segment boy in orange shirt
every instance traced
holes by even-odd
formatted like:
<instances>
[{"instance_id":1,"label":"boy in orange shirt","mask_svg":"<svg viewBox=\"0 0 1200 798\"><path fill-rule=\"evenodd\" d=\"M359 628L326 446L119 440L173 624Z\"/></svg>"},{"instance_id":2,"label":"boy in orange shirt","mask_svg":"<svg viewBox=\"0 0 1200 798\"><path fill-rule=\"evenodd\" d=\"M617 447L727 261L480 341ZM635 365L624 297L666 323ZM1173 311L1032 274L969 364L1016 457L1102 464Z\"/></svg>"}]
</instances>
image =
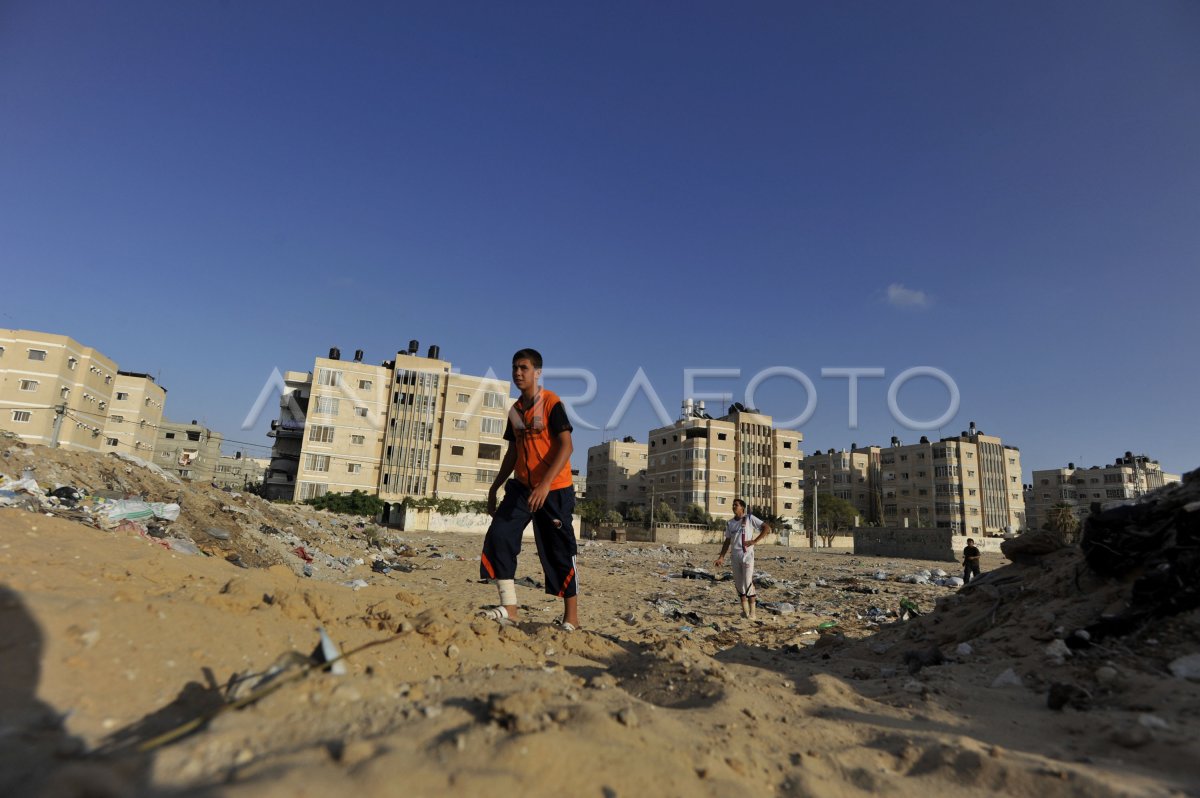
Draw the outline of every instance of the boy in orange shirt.
<instances>
[{"instance_id":1,"label":"boy in orange shirt","mask_svg":"<svg viewBox=\"0 0 1200 798\"><path fill-rule=\"evenodd\" d=\"M499 605L484 612L485 616L503 623L516 620L518 609L514 579L523 531L532 519L536 544L545 579L545 592L564 599L563 629L571 631L578 627L576 554L577 548L572 522L575 500L569 459L573 448L570 422L559 396L539 386L543 357L534 349L522 349L513 355L512 379L521 394L511 408L504 436L509 444L496 478L488 493L488 513L494 517L484 540L480 576L496 583L500 596ZM505 484L505 496L497 508L497 492Z\"/></svg>"}]
</instances>

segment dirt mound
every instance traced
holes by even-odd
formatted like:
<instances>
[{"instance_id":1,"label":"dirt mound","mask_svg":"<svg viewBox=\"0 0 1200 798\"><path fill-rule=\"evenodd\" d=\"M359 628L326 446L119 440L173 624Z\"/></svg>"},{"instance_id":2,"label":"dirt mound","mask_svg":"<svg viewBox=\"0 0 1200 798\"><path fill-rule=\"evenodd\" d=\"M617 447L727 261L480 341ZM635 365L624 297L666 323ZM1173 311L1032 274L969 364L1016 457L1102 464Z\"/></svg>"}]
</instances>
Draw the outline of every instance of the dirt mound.
<instances>
[{"instance_id":1,"label":"dirt mound","mask_svg":"<svg viewBox=\"0 0 1200 798\"><path fill-rule=\"evenodd\" d=\"M123 523L122 532L152 537L173 550L219 557L250 568L284 564L300 572L307 563L312 576L330 579L343 578L352 566L363 560L370 543L381 544L387 532L371 524L298 505L272 503L253 494L220 489L208 483L183 481L147 462L106 454L55 449L9 440L0 452L0 476L15 481L26 475L36 481L41 493L24 495L18 505L102 528L112 528L121 524L106 522L113 503L123 499L179 507L177 519L156 517ZM74 488L84 495L76 502L49 495L61 488Z\"/></svg>"},{"instance_id":2,"label":"dirt mound","mask_svg":"<svg viewBox=\"0 0 1200 798\"><path fill-rule=\"evenodd\" d=\"M30 463L38 480L181 506L167 533L190 535L209 557L186 554L124 525L99 530L50 502L50 514L0 508L0 739L0 794L121 796L125 795L470 794L507 789L529 795L890 795L913 798L935 791L1044 796L1184 796L1200 781L1200 759L1189 755L1200 735L1200 687L1187 663L1200 647L1200 610L1151 618L1132 632L1098 640L1078 633L1129 606L1138 571L1109 577L1091 570L1079 549L1061 547L1012 566L985 552L983 576L959 591L934 564L866 558L845 553L769 548L758 553L759 619L744 619L725 572L694 579L717 547L585 542L579 548L581 630L569 633L554 624L562 603L535 587L540 571L531 550L521 559L518 624L504 627L477 617L496 592L478 581L478 536L418 533L389 534L305 507L273 505L200 485L174 484L144 467L101 456L8 446L0 472L19 480ZM345 658L341 675L311 664L321 631ZM232 553L268 565L241 569L221 556ZM164 743L162 734L183 728L191 733ZM218 524L230 539L203 536Z\"/></svg>"}]
</instances>

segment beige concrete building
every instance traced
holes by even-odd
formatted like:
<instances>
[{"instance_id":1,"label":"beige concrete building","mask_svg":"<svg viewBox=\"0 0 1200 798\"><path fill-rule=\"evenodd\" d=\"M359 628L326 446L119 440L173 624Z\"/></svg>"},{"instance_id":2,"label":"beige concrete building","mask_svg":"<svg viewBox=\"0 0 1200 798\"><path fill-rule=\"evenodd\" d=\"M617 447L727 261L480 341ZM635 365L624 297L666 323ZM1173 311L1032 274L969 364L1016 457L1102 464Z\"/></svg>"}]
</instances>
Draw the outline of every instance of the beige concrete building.
<instances>
[{"instance_id":1,"label":"beige concrete building","mask_svg":"<svg viewBox=\"0 0 1200 798\"><path fill-rule=\"evenodd\" d=\"M222 488L228 488L237 491L260 486L263 482L265 474L270 464L270 460L265 458L252 458L243 456L243 452L237 452L233 455L220 455L211 482Z\"/></svg>"},{"instance_id":2,"label":"beige concrete building","mask_svg":"<svg viewBox=\"0 0 1200 798\"><path fill-rule=\"evenodd\" d=\"M13 432L26 442L78 450L99 451L104 448L104 428L118 372L116 363L95 349L81 344L68 336L25 330L0 330L0 428Z\"/></svg>"},{"instance_id":3,"label":"beige concrete building","mask_svg":"<svg viewBox=\"0 0 1200 798\"><path fill-rule=\"evenodd\" d=\"M908 526L949 528L958 533L978 536L999 535L1026 527L1024 493L1019 449L1003 444L1000 438L979 432L972 421L969 431L933 443L923 436L918 444L903 445L894 437L892 445L880 451L879 488L883 512L882 523L886 526Z\"/></svg>"},{"instance_id":4,"label":"beige concrete building","mask_svg":"<svg viewBox=\"0 0 1200 798\"><path fill-rule=\"evenodd\" d=\"M851 445L850 451L832 449L807 456L803 462L806 490L830 494L854 504L864 524L903 527L949 528L957 534L980 536L1004 534L1009 528L1015 531L1025 527L1025 488L1021 476L1020 452L1014 447L1004 445L999 437L985 435L971 423L969 431L933 442L923 435L917 444L904 445L894 436L889 447Z\"/></svg>"},{"instance_id":5,"label":"beige concrete building","mask_svg":"<svg viewBox=\"0 0 1200 798\"><path fill-rule=\"evenodd\" d=\"M411 341L409 349L377 367L362 362L361 349L352 361L343 361L335 348L328 358L316 358L311 372L288 372L285 376L286 391L281 400L281 414L269 434L276 439L265 487L267 497L306 500L330 492L361 490L391 502L426 497L483 500L497 474L507 444L503 438L509 404L509 381L454 373L435 345L424 358L417 353L417 341Z\"/></svg>"},{"instance_id":6,"label":"beige concrete building","mask_svg":"<svg viewBox=\"0 0 1200 798\"><path fill-rule=\"evenodd\" d=\"M1181 481L1181 475L1163 472L1158 462L1145 455L1135 455L1129 451L1109 465L1078 468L1071 462L1064 468L1034 471L1026 494L1034 499L1029 509L1029 527L1038 530L1046 523L1048 511L1061 503L1070 506L1081 522L1088 515L1092 504L1137 498L1152 490Z\"/></svg>"},{"instance_id":7,"label":"beige concrete building","mask_svg":"<svg viewBox=\"0 0 1200 798\"><path fill-rule=\"evenodd\" d=\"M158 385L150 375L132 372L119 371L113 385L113 391L103 429L104 451L122 451L149 460L153 458L159 428L163 419L166 397L166 389Z\"/></svg>"},{"instance_id":8,"label":"beige concrete building","mask_svg":"<svg viewBox=\"0 0 1200 798\"><path fill-rule=\"evenodd\" d=\"M587 454L587 484L590 500L601 501L606 509L624 511L632 507L649 508L647 472L648 444L636 441L633 437L626 437L619 441L607 441L589 448Z\"/></svg>"},{"instance_id":9,"label":"beige concrete building","mask_svg":"<svg viewBox=\"0 0 1200 798\"><path fill-rule=\"evenodd\" d=\"M222 435L192 420L190 424L174 422L164 419L159 426L155 444L153 462L165 470L187 480L200 481L214 481L221 456Z\"/></svg>"},{"instance_id":10,"label":"beige concrete building","mask_svg":"<svg viewBox=\"0 0 1200 798\"><path fill-rule=\"evenodd\" d=\"M759 512L772 513L789 520L801 518L803 496L801 462L804 456L800 448L803 437L799 431L774 429L772 417L734 403L726 416L715 419L704 412L704 405L688 399L683 402L680 418L672 425L649 432L647 448L647 474L649 499L654 505L664 501L678 516L686 513L689 506L697 504L713 517L731 516L733 499L740 497Z\"/></svg>"},{"instance_id":11,"label":"beige concrete building","mask_svg":"<svg viewBox=\"0 0 1200 798\"><path fill-rule=\"evenodd\" d=\"M879 489L881 448L876 446L860 448L853 444L849 450L829 450L806 455L802 461L804 487L809 493L819 488L822 495L826 493L853 503L863 524L877 524L882 522L882 494Z\"/></svg>"}]
</instances>

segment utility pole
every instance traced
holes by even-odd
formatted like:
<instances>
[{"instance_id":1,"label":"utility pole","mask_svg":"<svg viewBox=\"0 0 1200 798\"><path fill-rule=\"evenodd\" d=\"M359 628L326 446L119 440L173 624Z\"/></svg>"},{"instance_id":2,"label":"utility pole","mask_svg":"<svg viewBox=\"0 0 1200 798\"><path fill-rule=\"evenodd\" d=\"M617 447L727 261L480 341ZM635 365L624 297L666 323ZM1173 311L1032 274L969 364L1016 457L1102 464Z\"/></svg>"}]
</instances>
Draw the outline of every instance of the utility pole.
<instances>
[{"instance_id":1,"label":"utility pole","mask_svg":"<svg viewBox=\"0 0 1200 798\"><path fill-rule=\"evenodd\" d=\"M650 529L652 542L656 538L655 530L655 523L654 519L655 509L655 501L654 497L655 493L653 480L651 480L651 486L650 501L651 505L650 516Z\"/></svg>"},{"instance_id":2,"label":"utility pole","mask_svg":"<svg viewBox=\"0 0 1200 798\"><path fill-rule=\"evenodd\" d=\"M814 482L813 502L814 508L813 529L810 535L810 548L815 548L815 542L817 534L819 516L818 512L819 498L819 489L820 477L815 477Z\"/></svg>"},{"instance_id":3,"label":"utility pole","mask_svg":"<svg viewBox=\"0 0 1200 798\"><path fill-rule=\"evenodd\" d=\"M62 423L65 416L65 405L60 404L53 407L56 415L53 422L51 440L50 444L51 448L58 448Z\"/></svg>"}]
</instances>

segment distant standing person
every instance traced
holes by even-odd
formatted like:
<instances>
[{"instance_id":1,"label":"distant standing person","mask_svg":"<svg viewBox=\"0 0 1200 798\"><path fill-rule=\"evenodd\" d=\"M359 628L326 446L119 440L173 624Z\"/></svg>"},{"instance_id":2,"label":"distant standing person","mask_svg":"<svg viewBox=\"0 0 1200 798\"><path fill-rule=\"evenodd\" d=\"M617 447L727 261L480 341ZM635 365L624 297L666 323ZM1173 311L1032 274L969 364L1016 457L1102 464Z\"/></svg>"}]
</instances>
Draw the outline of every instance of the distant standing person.
<instances>
[{"instance_id":1,"label":"distant standing person","mask_svg":"<svg viewBox=\"0 0 1200 798\"><path fill-rule=\"evenodd\" d=\"M479 574L498 586L499 605L484 612L484 616L503 623L516 620L518 609L514 579L524 530L533 521L536 546L544 574L545 592L564 599L564 612L560 622L566 632L578 628L576 559L577 546L572 523L575 499L569 458L573 450L572 427L559 396L539 386L543 360L535 349L522 349L513 355L512 380L521 394L510 409L504 437L509 443L497 476L488 492L487 509L493 519L484 540ZM505 484L505 496L497 508L497 496L500 486Z\"/></svg>"},{"instance_id":2,"label":"distant standing person","mask_svg":"<svg viewBox=\"0 0 1200 798\"><path fill-rule=\"evenodd\" d=\"M754 545L771 531L770 524L748 513L746 503L739 498L733 501L734 518L727 523L723 545L714 565L721 567L727 554L731 548L733 553L731 563L735 585L741 604L743 617L755 620L756 594L753 580L754 574Z\"/></svg>"},{"instance_id":3,"label":"distant standing person","mask_svg":"<svg viewBox=\"0 0 1200 798\"><path fill-rule=\"evenodd\" d=\"M974 540L968 538L963 553L963 559L964 571L963 578L964 584L968 584L972 579L980 575L980 551L974 544Z\"/></svg>"}]
</instances>

